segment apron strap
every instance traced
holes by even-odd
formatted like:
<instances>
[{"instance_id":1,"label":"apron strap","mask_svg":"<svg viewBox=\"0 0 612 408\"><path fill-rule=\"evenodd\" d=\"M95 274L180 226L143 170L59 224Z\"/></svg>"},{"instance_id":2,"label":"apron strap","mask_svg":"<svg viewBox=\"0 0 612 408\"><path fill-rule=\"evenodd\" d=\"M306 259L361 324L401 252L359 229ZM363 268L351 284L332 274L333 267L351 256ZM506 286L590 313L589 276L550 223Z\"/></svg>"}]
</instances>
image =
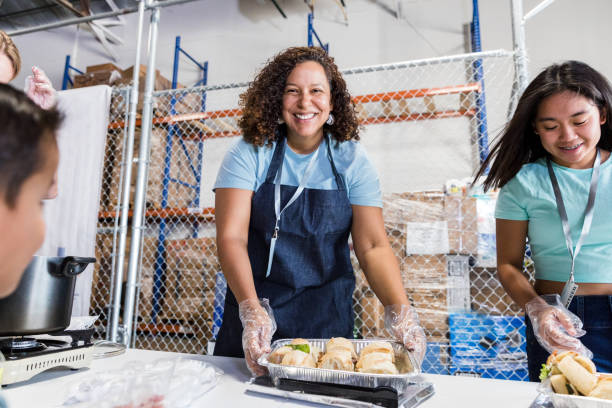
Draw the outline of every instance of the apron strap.
<instances>
[{"instance_id":1,"label":"apron strap","mask_svg":"<svg viewBox=\"0 0 612 408\"><path fill-rule=\"evenodd\" d=\"M342 179L339 173L336 168L332 153L331 146L331 140L329 136L329 134L328 133L326 137L327 147L327 152L328 158L330 162L333 174L334 174L338 190L344 191L345 189L344 181Z\"/></svg>"},{"instance_id":2,"label":"apron strap","mask_svg":"<svg viewBox=\"0 0 612 408\"><path fill-rule=\"evenodd\" d=\"M277 172L283 161L285 149L285 143L283 143L286 135L286 130L284 125L279 125L277 129L277 138L275 150L267 172L265 182L273 184L277 173Z\"/></svg>"}]
</instances>

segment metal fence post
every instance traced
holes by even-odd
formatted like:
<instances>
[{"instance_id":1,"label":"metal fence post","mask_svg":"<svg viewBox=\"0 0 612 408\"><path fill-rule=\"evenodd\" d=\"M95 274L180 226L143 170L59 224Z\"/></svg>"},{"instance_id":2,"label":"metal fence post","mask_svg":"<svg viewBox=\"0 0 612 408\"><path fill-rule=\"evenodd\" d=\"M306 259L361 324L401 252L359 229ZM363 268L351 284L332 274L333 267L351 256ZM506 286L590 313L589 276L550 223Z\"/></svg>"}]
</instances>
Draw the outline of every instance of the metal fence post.
<instances>
[{"instance_id":1,"label":"metal fence post","mask_svg":"<svg viewBox=\"0 0 612 408\"><path fill-rule=\"evenodd\" d=\"M123 320L125 327L125 333L124 344L130 347L134 316L135 296L137 285L138 271L142 237L146 185L149 156L149 142L152 124L152 98L155 76L155 66L158 31L158 25L160 17L160 8L156 7L152 10L149 34L147 71L145 85L140 145L139 150L138 170L134 203L133 220L127 283L123 315Z\"/></svg>"},{"instance_id":2,"label":"metal fence post","mask_svg":"<svg viewBox=\"0 0 612 408\"><path fill-rule=\"evenodd\" d=\"M126 151L124 157L124 166L120 222L118 253L115 265L116 267L114 276L115 280L113 288L112 301L112 309L110 321L110 336L111 340L116 342L118 334L121 296L123 277L123 268L125 256L125 249L128 227L130 191L136 121L137 115L137 111L139 87L139 74L140 58L142 43L142 33L144 25L145 0L139 0L139 10L135 66L133 71L132 84L130 95L130 107L128 119L128 131L126 147Z\"/></svg>"}]
</instances>

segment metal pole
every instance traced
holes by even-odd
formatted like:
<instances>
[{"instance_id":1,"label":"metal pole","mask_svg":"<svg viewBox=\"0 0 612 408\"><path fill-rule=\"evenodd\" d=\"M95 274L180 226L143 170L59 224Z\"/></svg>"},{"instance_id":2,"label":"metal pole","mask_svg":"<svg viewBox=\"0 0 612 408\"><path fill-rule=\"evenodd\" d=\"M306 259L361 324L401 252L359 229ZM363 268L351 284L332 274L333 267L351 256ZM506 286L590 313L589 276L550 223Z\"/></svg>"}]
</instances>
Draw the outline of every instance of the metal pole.
<instances>
[{"instance_id":1,"label":"metal pole","mask_svg":"<svg viewBox=\"0 0 612 408\"><path fill-rule=\"evenodd\" d=\"M70 70L70 54L66 56L64 72L62 83L62 88L60 89L64 90L68 89L68 83L70 83L69 68Z\"/></svg>"},{"instance_id":2,"label":"metal pole","mask_svg":"<svg viewBox=\"0 0 612 408\"><path fill-rule=\"evenodd\" d=\"M113 17L121 15L130 14L138 11L139 7L128 7L119 10L101 13L84 17L63 20L54 23L44 24L39 26L12 31L6 33L11 37L60 27L88 22L100 19ZM193 2L199 0L170 0L168 1L147 2L146 9L153 9L166 7Z\"/></svg>"},{"instance_id":3,"label":"metal pole","mask_svg":"<svg viewBox=\"0 0 612 408\"><path fill-rule=\"evenodd\" d=\"M514 58L517 81L517 94L521 95L528 84L529 78L527 63L527 55L525 41L525 29L523 17L523 0L511 0L512 10L512 18L513 42L515 54Z\"/></svg>"},{"instance_id":4,"label":"metal pole","mask_svg":"<svg viewBox=\"0 0 612 408\"><path fill-rule=\"evenodd\" d=\"M131 342L132 328L134 315L135 295L137 287L137 281L140 253L140 248L143 232L144 205L149 156L149 144L152 122L152 95L154 86L156 53L158 33L158 25L160 17L160 8L154 8L152 13L149 34L147 74L146 76L144 96L138 167L132 224L132 236L128 268L127 289L124 306L123 319L125 330L124 344L129 347Z\"/></svg>"},{"instance_id":5,"label":"metal pole","mask_svg":"<svg viewBox=\"0 0 612 408\"><path fill-rule=\"evenodd\" d=\"M130 108L128 116L128 125L127 142L124 153L123 186L121 204L120 227L120 232L118 248L118 254L116 260L116 277L115 284L113 288L113 301L110 325L111 341L117 342L123 275L123 269L128 228L131 176L132 171L135 131L137 116L137 110L139 91L139 69L140 65L142 42L142 35L144 24L145 4L145 0L139 0L138 13L138 23L135 66L134 67L132 81L132 88L130 94Z\"/></svg>"},{"instance_id":6,"label":"metal pole","mask_svg":"<svg viewBox=\"0 0 612 408\"><path fill-rule=\"evenodd\" d=\"M488 143L488 134L487 115L485 97L485 91L484 76L482 64L482 59L477 59L472 63L473 71L473 80L479 83L481 88L480 92L476 93L477 119L478 123L477 128L477 135L480 163L484 162L489 154ZM479 17L478 0L473 0L473 18L471 26L472 44L472 52L481 52L480 30Z\"/></svg>"}]
</instances>

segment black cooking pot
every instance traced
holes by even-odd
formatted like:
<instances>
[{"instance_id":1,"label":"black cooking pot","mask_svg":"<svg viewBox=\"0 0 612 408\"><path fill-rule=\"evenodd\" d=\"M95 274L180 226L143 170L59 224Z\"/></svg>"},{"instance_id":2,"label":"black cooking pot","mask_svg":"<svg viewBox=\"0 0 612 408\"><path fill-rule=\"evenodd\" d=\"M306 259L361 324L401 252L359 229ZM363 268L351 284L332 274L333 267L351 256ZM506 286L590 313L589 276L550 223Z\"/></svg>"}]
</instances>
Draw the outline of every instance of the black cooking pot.
<instances>
[{"instance_id":1,"label":"black cooking pot","mask_svg":"<svg viewBox=\"0 0 612 408\"><path fill-rule=\"evenodd\" d=\"M16 290L7 297L0 299L0 336L15 336L48 333L65 329L70 323L76 277L85 270L88 264L96 262L96 258L76 257L55 257L35 256L27 267Z\"/></svg>"}]
</instances>

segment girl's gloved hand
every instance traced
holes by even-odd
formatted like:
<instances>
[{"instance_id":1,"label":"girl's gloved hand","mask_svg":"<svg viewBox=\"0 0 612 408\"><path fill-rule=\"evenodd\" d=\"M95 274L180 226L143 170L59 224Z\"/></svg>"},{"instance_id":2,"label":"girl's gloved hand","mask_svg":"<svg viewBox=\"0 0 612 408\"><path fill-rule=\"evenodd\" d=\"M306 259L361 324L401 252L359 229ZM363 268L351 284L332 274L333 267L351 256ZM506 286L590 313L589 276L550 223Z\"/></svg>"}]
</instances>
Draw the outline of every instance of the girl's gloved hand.
<instances>
[{"instance_id":1,"label":"girl's gloved hand","mask_svg":"<svg viewBox=\"0 0 612 408\"><path fill-rule=\"evenodd\" d=\"M418 317L414 309L409 305L402 304L398 305L389 305L384 308L385 316L385 326L393 335L398 341L402 342L407 349L412 351L413 355L417 361L415 361L420 367L425 355L426 349L426 339L424 331L420 325Z\"/></svg>"},{"instance_id":2,"label":"girl's gloved hand","mask_svg":"<svg viewBox=\"0 0 612 408\"><path fill-rule=\"evenodd\" d=\"M32 74L26 78L25 92L31 100L32 100L39 106L44 109L48 109L55 105L56 101L56 93L50 81L42 69L34 66L32 68Z\"/></svg>"},{"instance_id":3,"label":"girl's gloved hand","mask_svg":"<svg viewBox=\"0 0 612 408\"><path fill-rule=\"evenodd\" d=\"M589 358L593 357L592 352L584 346L578 338L582 336L586 333L582 328L582 323L580 319L566 308L562 305L559 295L545 295L534 298L525 305L526 313L530 319L532 324L535 337L543 348L550 353L556 350L567 350L574 351Z\"/></svg>"},{"instance_id":4,"label":"girl's gloved hand","mask_svg":"<svg viewBox=\"0 0 612 408\"><path fill-rule=\"evenodd\" d=\"M243 326L242 343L243 348L247 365L251 373L256 377L267 374L265 368L259 365L257 361L262 355L271 351L270 344L274 333L277 327L268 299L262 299L258 301L251 299L247 299L239 303L239 316Z\"/></svg>"}]
</instances>

